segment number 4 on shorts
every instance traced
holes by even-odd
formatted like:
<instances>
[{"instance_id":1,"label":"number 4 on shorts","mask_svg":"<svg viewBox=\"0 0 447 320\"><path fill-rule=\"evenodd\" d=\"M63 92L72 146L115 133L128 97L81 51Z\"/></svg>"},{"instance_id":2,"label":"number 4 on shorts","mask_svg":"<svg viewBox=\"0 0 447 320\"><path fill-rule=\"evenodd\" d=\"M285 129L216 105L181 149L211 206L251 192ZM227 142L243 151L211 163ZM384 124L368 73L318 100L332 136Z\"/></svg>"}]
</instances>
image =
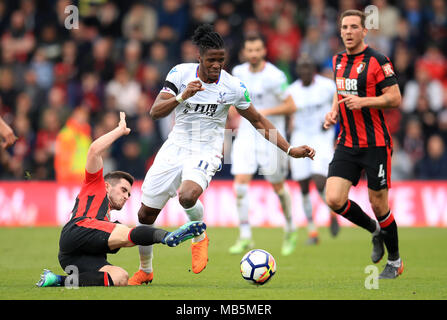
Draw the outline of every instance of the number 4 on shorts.
<instances>
[{"instance_id":1,"label":"number 4 on shorts","mask_svg":"<svg viewBox=\"0 0 447 320\"><path fill-rule=\"evenodd\" d=\"M378 177L381 178L385 178L385 171L383 167L383 164L380 164L379 169Z\"/></svg>"}]
</instances>

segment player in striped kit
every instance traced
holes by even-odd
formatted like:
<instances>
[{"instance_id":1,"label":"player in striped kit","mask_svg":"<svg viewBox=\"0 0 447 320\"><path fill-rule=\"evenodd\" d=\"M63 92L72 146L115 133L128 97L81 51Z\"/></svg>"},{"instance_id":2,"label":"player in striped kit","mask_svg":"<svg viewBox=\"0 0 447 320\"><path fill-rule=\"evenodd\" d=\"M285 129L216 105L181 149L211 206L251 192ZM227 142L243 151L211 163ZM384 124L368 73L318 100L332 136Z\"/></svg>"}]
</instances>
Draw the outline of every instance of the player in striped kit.
<instances>
[{"instance_id":1,"label":"player in striped kit","mask_svg":"<svg viewBox=\"0 0 447 320\"><path fill-rule=\"evenodd\" d=\"M382 110L388 108L398 108L401 102L401 96L392 64L388 58L365 44L364 39L368 31L365 27L365 14L357 10L347 10L340 17L341 34L346 50L333 57L334 75L337 91L334 96L332 110L326 115L324 127L328 128L339 120L341 128L337 141L337 145L332 162L330 163L326 190L327 202L331 209L357 225L372 233L373 250L371 258L374 263L378 263L384 255L384 243L388 253L388 260L385 268L378 278L387 279L395 278L403 272L403 263L399 254L397 225L388 204L388 189L390 188L392 141ZM369 200L377 221L371 218L353 201L348 198L350 188L358 183L362 170L367 173Z\"/></svg>"}]
</instances>

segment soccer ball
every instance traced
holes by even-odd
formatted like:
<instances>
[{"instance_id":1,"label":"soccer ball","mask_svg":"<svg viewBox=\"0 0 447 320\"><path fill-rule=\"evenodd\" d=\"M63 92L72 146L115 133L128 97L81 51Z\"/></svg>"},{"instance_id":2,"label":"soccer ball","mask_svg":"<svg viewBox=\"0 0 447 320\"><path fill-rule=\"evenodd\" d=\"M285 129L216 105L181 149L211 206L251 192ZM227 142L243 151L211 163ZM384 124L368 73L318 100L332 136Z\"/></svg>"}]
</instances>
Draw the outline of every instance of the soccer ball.
<instances>
[{"instance_id":1,"label":"soccer ball","mask_svg":"<svg viewBox=\"0 0 447 320\"><path fill-rule=\"evenodd\" d=\"M242 277L250 283L258 285L262 285L272 278L276 271L276 264L275 260L271 254L264 250L258 249L254 249L245 254L240 263L240 269Z\"/></svg>"}]
</instances>

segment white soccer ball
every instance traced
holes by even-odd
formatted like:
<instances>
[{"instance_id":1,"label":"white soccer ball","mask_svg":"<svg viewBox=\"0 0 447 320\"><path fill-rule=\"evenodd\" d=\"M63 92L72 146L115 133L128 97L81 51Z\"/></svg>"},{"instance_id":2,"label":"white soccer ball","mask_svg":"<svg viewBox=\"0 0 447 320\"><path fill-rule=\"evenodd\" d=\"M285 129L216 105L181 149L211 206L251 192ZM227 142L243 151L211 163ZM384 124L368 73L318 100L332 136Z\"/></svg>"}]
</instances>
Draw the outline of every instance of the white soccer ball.
<instances>
[{"instance_id":1,"label":"white soccer ball","mask_svg":"<svg viewBox=\"0 0 447 320\"><path fill-rule=\"evenodd\" d=\"M240 263L240 269L242 277L250 283L258 285L262 285L272 278L276 271L276 264L275 260L271 254L264 250L260 249L254 249L245 254Z\"/></svg>"}]
</instances>

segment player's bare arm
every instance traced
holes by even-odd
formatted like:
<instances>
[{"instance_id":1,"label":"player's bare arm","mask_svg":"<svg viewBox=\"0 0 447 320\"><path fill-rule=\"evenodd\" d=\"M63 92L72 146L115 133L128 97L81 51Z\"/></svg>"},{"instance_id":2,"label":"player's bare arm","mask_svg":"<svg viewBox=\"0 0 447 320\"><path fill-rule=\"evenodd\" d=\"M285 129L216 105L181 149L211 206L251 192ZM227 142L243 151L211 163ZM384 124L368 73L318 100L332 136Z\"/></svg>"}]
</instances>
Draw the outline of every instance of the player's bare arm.
<instances>
[{"instance_id":1,"label":"player's bare arm","mask_svg":"<svg viewBox=\"0 0 447 320\"><path fill-rule=\"evenodd\" d=\"M401 102L401 95L400 90L398 84L393 85L382 89L382 95L375 97L359 97L355 95L342 95L343 99L338 102L340 104L345 103L346 107L351 110L360 109L364 107L367 107L379 109L396 108L400 106Z\"/></svg>"},{"instance_id":2,"label":"player's bare arm","mask_svg":"<svg viewBox=\"0 0 447 320\"><path fill-rule=\"evenodd\" d=\"M5 149L13 145L18 138L17 137L14 133L13 131L4 120L0 118L0 137L1 139L0 146Z\"/></svg>"},{"instance_id":3,"label":"player's bare arm","mask_svg":"<svg viewBox=\"0 0 447 320\"><path fill-rule=\"evenodd\" d=\"M260 113L265 116L276 115L290 115L296 112L297 108L291 96L289 96L279 105L274 107L261 110L259 110Z\"/></svg>"},{"instance_id":4,"label":"player's bare arm","mask_svg":"<svg viewBox=\"0 0 447 320\"><path fill-rule=\"evenodd\" d=\"M150 111L150 116L155 120L168 116L178 105L182 101L186 100L191 97L195 95L199 91L203 91L204 89L200 80L196 80L189 83L184 91L178 96L174 96L171 94L164 92L160 92L157 96L153 105Z\"/></svg>"},{"instance_id":5,"label":"player's bare arm","mask_svg":"<svg viewBox=\"0 0 447 320\"><path fill-rule=\"evenodd\" d=\"M315 155L315 150L310 147L305 145L297 147L292 148L288 142L284 138L273 125L270 121L257 111L251 103L250 107L244 110L238 109L239 114L245 118L257 129L262 131L264 135L265 139L270 141L269 136L270 132L276 132L277 135L276 140L276 146L285 152L292 157L299 158L308 157L312 159Z\"/></svg>"},{"instance_id":6,"label":"player's bare arm","mask_svg":"<svg viewBox=\"0 0 447 320\"><path fill-rule=\"evenodd\" d=\"M335 92L333 98L332 107L331 111L327 113L325 117L325 121L323 125L323 128L327 130L328 129L333 125L337 123L338 119L339 106L338 105L338 96L337 92Z\"/></svg>"},{"instance_id":7,"label":"player's bare arm","mask_svg":"<svg viewBox=\"0 0 447 320\"><path fill-rule=\"evenodd\" d=\"M112 143L122 136L130 133L131 129L127 128L124 112L120 112L120 119L119 123L117 127L111 131L103 135L97 139L90 145L87 156L86 168L87 172L91 173L95 173L99 171L103 167L103 163L102 156L103 152L110 147Z\"/></svg>"}]
</instances>

